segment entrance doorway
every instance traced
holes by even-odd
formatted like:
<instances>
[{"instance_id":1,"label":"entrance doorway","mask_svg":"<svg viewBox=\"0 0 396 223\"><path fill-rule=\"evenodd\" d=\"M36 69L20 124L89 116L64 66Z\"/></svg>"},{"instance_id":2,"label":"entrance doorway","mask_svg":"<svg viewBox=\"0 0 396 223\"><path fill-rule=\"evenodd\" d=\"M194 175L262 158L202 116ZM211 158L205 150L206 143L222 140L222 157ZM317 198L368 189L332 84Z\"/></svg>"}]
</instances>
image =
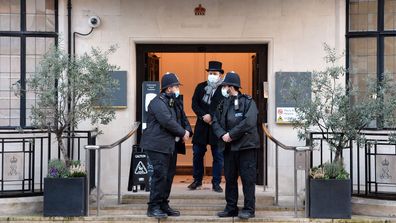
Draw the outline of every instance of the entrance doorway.
<instances>
[{"instance_id":1,"label":"entrance doorway","mask_svg":"<svg viewBox=\"0 0 396 223\"><path fill-rule=\"evenodd\" d=\"M167 44L163 45L151 44L140 44L136 45L137 57L137 120L141 120L141 89L143 81L159 81L165 72L172 72L177 74L182 84L181 91L183 98L185 110L193 129L197 118L191 108L191 99L197 84L207 80L207 74L205 70L208 65L208 61L215 60L222 62L225 73L229 71L235 71L240 75L242 84L242 92L252 96L255 100L260 111L259 118L259 123L267 122L267 102L263 95L263 82L267 81L267 45L185 45ZM187 154L178 156L177 173L192 175L192 144L188 141L186 150ZM262 186L264 173L268 169L264 166L266 153L263 149L263 139L261 139L261 147L257 152L258 170L257 183ZM211 154L208 148L208 153L205 157L204 163L206 172L211 174L212 160ZM140 135L138 135L138 142L140 139Z\"/></svg>"}]
</instances>

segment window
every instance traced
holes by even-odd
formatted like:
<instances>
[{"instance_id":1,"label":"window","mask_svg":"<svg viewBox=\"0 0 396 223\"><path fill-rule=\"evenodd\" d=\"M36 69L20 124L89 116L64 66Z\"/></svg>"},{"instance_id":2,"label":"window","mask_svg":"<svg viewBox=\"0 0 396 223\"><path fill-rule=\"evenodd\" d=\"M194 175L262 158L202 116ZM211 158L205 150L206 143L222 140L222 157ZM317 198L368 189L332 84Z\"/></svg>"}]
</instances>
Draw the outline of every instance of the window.
<instances>
[{"instance_id":1,"label":"window","mask_svg":"<svg viewBox=\"0 0 396 223\"><path fill-rule=\"evenodd\" d=\"M366 84L367 77L376 78L379 82L383 77L383 73L393 74L396 78L396 0L347 0L347 33L346 37L347 49L347 67L349 68L347 80L354 86L358 86L358 89L364 91ZM379 126L382 123L378 123L371 127Z\"/></svg>"},{"instance_id":2,"label":"window","mask_svg":"<svg viewBox=\"0 0 396 223\"><path fill-rule=\"evenodd\" d=\"M349 29L351 31L372 31L377 30L377 17L378 19L377 10L377 0L350 0L349 9L350 7L349 14L350 18Z\"/></svg>"},{"instance_id":3,"label":"window","mask_svg":"<svg viewBox=\"0 0 396 223\"><path fill-rule=\"evenodd\" d=\"M49 48L57 43L58 21L57 14L58 0L0 0L0 128L30 127L30 115L31 107L36 101L35 95L30 92L26 82L36 71L36 69L42 57Z\"/></svg>"}]
</instances>

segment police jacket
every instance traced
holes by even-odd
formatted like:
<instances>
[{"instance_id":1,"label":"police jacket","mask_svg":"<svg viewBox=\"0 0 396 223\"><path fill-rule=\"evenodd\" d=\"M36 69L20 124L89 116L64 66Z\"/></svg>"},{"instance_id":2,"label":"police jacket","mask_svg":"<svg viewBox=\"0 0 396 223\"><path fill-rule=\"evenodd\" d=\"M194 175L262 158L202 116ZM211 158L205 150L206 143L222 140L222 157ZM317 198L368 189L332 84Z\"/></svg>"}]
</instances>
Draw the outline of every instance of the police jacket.
<instances>
[{"instance_id":1,"label":"police jacket","mask_svg":"<svg viewBox=\"0 0 396 223\"><path fill-rule=\"evenodd\" d=\"M141 140L140 147L146 151L152 151L169 154L173 153L175 150L176 140L175 142L176 136L180 138L178 145L183 144L182 139L185 134L185 130L189 131L191 136L192 134L191 127L187 119L182 106L178 99L164 93L163 92L151 101L148 107L147 127L144 131Z\"/></svg>"},{"instance_id":2,"label":"police jacket","mask_svg":"<svg viewBox=\"0 0 396 223\"><path fill-rule=\"evenodd\" d=\"M193 144L208 145L206 144L214 145L218 145L218 139L213 132L211 125L204 122L202 117L206 114L210 114L213 119L215 113L218 105L224 98L221 92L221 85L216 89L211 99L211 103L210 105L203 101L203 98L205 94L205 87L207 86L207 82L203 82L198 84L193 95L192 100L192 108L197 117L194 133L195 133L192 140Z\"/></svg>"},{"instance_id":3,"label":"police jacket","mask_svg":"<svg viewBox=\"0 0 396 223\"><path fill-rule=\"evenodd\" d=\"M260 148L257 121L258 111L254 100L249 96L239 93L238 96L231 96L223 101L218 108L212 124L213 129L216 135L219 139L219 149L224 151L226 144L222 139L222 136L228 132L232 141L229 143L232 151L238 151L246 149ZM235 99L239 99L236 107L235 105Z\"/></svg>"}]
</instances>

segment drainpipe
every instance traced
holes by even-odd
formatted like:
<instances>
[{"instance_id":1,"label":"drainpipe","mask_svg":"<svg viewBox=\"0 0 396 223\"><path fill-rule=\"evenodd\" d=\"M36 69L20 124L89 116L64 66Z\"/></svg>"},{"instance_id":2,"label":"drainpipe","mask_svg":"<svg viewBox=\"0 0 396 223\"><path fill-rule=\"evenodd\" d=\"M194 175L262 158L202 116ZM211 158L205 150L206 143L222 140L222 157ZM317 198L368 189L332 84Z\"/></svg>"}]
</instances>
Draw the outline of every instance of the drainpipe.
<instances>
[{"instance_id":1,"label":"drainpipe","mask_svg":"<svg viewBox=\"0 0 396 223\"><path fill-rule=\"evenodd\" d=\"M72 8L72 1L70 0L68 0L67 4L68 18L68 34L67 32L68 38L68 52L70 58L72 51L71 53L72 39L71 24Z\"/></svg>"},{"instance_id":2,"label":"drainpipe","mask_svg":"<svg viewBox=\"0 0 396 223\"><path fill-rule=\"evenodd\" d=\"M67 4L68 18L68 34L67 32L68 40L68 55L69 59L71 59L72 35L71 29L72 23L72 0L68 0ZM71 145L70 138L71 134L70 134L73 130L69 125L68 130L68 132L67 137L68 135L67 144L67 149L68 155L71 159L70 155L71 153ZM70 111L71 111L71 98L69 95L68 99L67 110Z\"/></svg>"}]
</instances>

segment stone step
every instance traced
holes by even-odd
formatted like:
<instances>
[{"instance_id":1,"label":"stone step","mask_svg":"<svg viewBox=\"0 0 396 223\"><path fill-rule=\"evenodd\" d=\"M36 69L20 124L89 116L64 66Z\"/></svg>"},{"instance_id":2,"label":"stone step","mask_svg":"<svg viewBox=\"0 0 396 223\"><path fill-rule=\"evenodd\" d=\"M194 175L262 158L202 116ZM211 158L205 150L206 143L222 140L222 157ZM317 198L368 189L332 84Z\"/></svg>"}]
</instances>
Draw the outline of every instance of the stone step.
<instances>
[{"instance_id":1,"label":"stone step","mask_svg":"<svg viewBox=\"0 0 396 223\"><path fill-rule=\"evenodd\" d=\"M123 204L119 205L115 204L107 204L102 206L99 213L106 215L127 215L131 214L136 215L142 215L146 214L147 208L147 204ZM217 212L222 211L226 205L203 205L191 203L190 205L175 205L171 204L172 207L180 211L182 215L199 216L216 216ZM268 213L277 213L277 215L286 216L290 215L291 217L294 213L294 209L288 207L270 206L256 205L256 215L268 216ZM90 210L92 214L96 214L96 206L91 204ZM303 215L303 208L298 211Z\"/></svg>"},{"instance_id":2,"label":"stone step","mask_svg":"<svg viewBox=\"0 0 396 223\"><path fill-rule=\"evenodd\" d=\"M396 220L376 218L361 216L353 216L351 220L340 219L310 219L299 217L298 219L291 216L274 216L270 215L264 216L257 216L248 220L241 220L237 218L221 218L214 216L189 216L169 217L165 219L158 220L154 218L149 218L145 215L135 215L113 216L108 216L100 215L102 216L76 217L54 217L30 216L22 216L0 217L0 222L15 222L19 223L24 222L44 223L55 222L73 222L77 223L88 222L107 222L118 223L133 222L156 223L165 222L169 223L176 222L190 223L203 222L233 222L237 223L256 222L299 222L303 223L314 222L329 222L327 223L340 222L363 223L382 222L386 223L393 222Z\"/></svg>"},{"instance_id":3,"label":"stone step","mask_svg":"<svg viewBox=\"0 0 396 223\"><path fill-rule=\"evenodd\" d=\"M100 210L100 215L103 216L117 216L138 215L146 215L146 210L130 211L110 210L112 211L106 210ZM186 211L180 210L181 216L188 216L192 217L199 216L216 217L218 212L222 210L210 211L205 211L195 210ZM293 217L295 212L291 211L281 211L283 212L275 211L256 211L256 216L259 217L273 216L282 217ZM299 210L298 215L299 216L303 216L304 212ZM96 215L96 210L90 212L90 215Z\"/></svg>"},{"instance_id":4,"label":"stone step","mask_svg":"<svg viewBox=\"0 0 396 223\"><path fill-rule=\"evenodd\" d=\"M179 194L171 195L170 200L171 204L182 204L189 205L193 203L196 204L225 204L225 197L224 193L198 194L197 193L193 194L186 193L184 194ZM149 193L140 194L124 195L121 202L123 204L134 204L147 203L149 197ZM256 204L268 206L273 205L275 199L271 196L260 194L256 196ZM243 196L239 195L239 203L243 204Z\"/></svg>"},{"instance_id":5,"label":"stone step","mask_svg":"<svg viewBox=\"0 0 396 223\"><path fill-rule=\"evenodd\" d=\"M365 198L357 197L353 197L351 201L352 205L352 213L356 214L374 216L381 217L385 217L396 218L396 201L394 200L382 200Z\"/></svg>"},{"instance_id":6,"label":"stone step","mask_svg":"<svg viewBox=\"0 0 396 223\"><path fill-rule=\"evenodd\" d=\"M205 204L193 203L193 202L188 205L180 204L173 204L171 201L170 205L175 208L185 210L195 209L206 210L224 208L224 204ZM114 202L108 202L104 204L102 202L101 205L101 209L105 209L109 210L118 209L122 210L131 209L137 210L138 209L144 209L148 208L146 203L136 204L118 204ZM260 210L283 211L294 210L294 207L278 206L270 205L269 207L268 205L256 204L256 210ZM90 205L90 209L96 209L96 203L91 203ZM243 204L238 202L239 206Z\"/></svg>"}]
</instances>

